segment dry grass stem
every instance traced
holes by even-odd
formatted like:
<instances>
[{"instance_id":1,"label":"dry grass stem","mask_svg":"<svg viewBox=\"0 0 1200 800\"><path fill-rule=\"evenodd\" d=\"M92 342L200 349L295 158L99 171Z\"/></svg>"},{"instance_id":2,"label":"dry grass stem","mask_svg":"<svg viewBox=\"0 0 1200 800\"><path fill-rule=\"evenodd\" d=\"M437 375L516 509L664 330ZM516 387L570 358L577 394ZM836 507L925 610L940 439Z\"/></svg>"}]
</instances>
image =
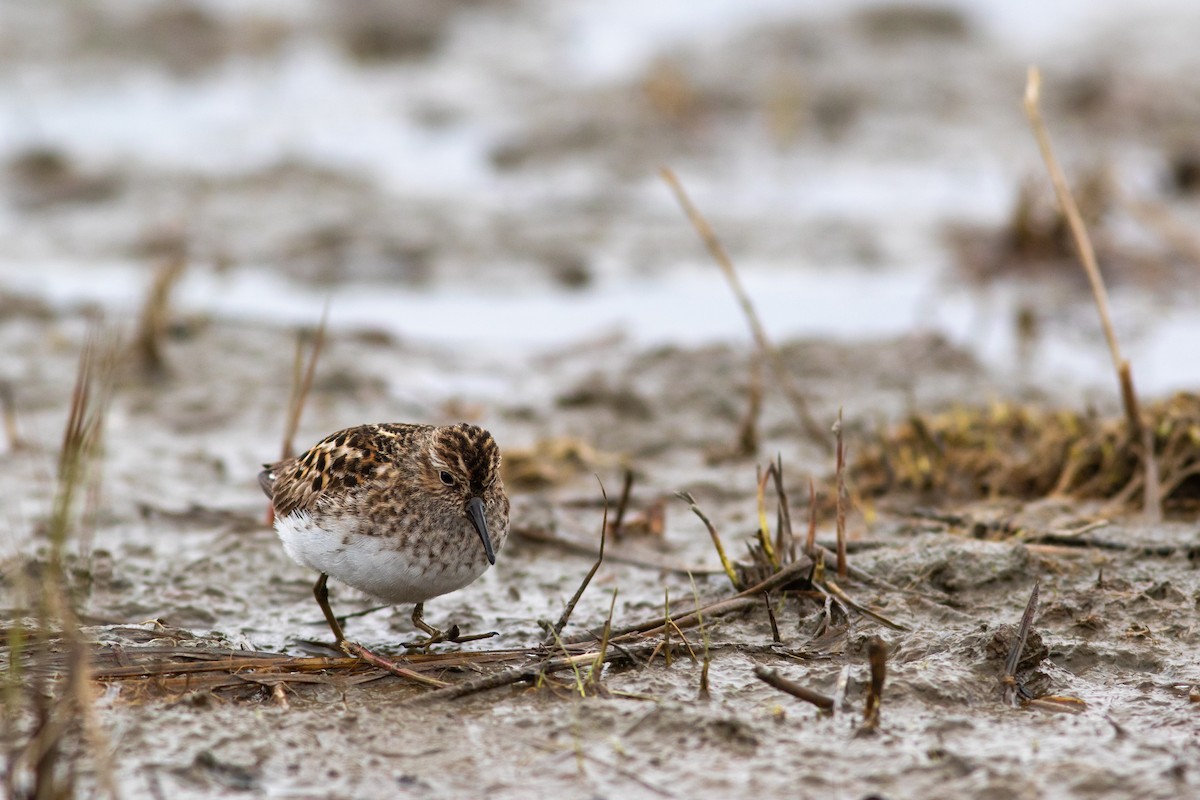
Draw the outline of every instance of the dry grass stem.
<instances>
[{"instance_id":1,"label":"dry grass stem","mask_svg":"<svg viewBox=\"0 0 1200 800\"><path fill-rule=\"evenodd\" d=\"M133 341L133 351L140 370L146 377L161 377L167 370L163 344L168 330L170 318L170 296L173 289L183 275L187 264L185 255L179 252L156 269L142 307Z\"/></svg>"},{"instance_id":2,"label":"dry grass stem","mask_svg":"<svg viewBox=\"0 0 1200 800\"><path fill-rule=\"evenodd\" d=\"M811 441L827 446L827 440L823 430L810 413L807 402L799 389L777 350L770 341L748 295L743 287L731 260L708 222L693 204L673 171L668 168L662 168L659 174L672 190L676 199L711 255L722 271L735 295L749 324L757 345L769 361L778 381L794 410L805 434Z\"/></svg>"},{"instance_id":3,"label":"dry grass stem","mask_svg":"<svg viewBox=\"0 0 1200 800\"><path fill-rule=\"evenodd\" d=\"M1004 700L1011 705L1017 705L1024 695L1022 688L1016 680L1016 672L1023 653L1037 608L1039 592L1039 584L1035 583L1022 616L1017 632L1006 658L1004 675L1001 680L1004 687Z\"/></svg>"},{"instance_id":4,"label":"dry grass stem","mask_svg":"<svg viewBox=\"0 0 1200 800\"><path fill-rule=\"evenodd\" d=\"M614 539L620 539L622 532L622 527L626 511L630 500L632 487L634 482L634 474L631 469L627 468L624 470L622 490L612 525L612 532Z\"/></svg>"},{"instance_id":5,"label":"dry grass stem","mask_svg":"<svg viewBox=\"0 0 1200 800\"><path fill-rule=\"evenodd\" d=\"M19 622L10 628L6 674L5 721L33 719L33 727L22 743L18 737L5 751L4 785L8 795L17 795L16 784L28 776L30 785L19 793L37 798L74 796L83 761L91 761L97 795L116 796L108 743L92 705L91 654L79 628L64 560L68 539L81 528L77 497L95 480L108 397L112 385L115 345L100 342L100 335L93 330L86 341L81 356L58 461L57 481L45 530L50 546L40 580L22 585L36 619L32 632Z\"/></svg>"},{"instance_id":6,"label":"dry grass stem","mask_svg":"<svg viewBox=\"0 0 1200 800\"><path fill-rule=\"evenodd\" d=\"M765 592L763 597L772 633L772 641L777 644L782 643L782 640L773 607L770 592Z\"/></svg>"},{"instance_id":7,"label":"dry grass stem","mask_svg":"<svg viewBox=\"0 0 1200 800\"><path fill-rule=\"evenodd\" d=\"M774 465L774 483L777 496L779 517L778 522L776 547L781 559L785 557L787 561L794 561L796 557L796 542L790 512L790 503L783 484L783 475L782 456L777 453L777 459Z\"/></svg>"},{"instance_id":8,"label":"dry grass stem","mask_svg":"<svg viewBox=\"0 0 1200 800\"><path fill-rule=\"evenodd\" d=\"M863 723L859 730L860 734L878 729L884 684L886 677L886 664L888 649L885 642L879 636L874 636L868 642L868 655L871 679L865 705Z\"/></svg>"},{"instance_id":9,"label":"dry grass stem","mask_svg":"<svg viewBox=\"0 0 1200 800\"><path fill-rule=\"evenodd\" d=\"M294 454L294 440L299 427L301 417L313 384L316 366L326 338L329 310L330 306L326 305L319 324L314 333L311 350L306 368L301 372L303 361L303 336L298 336L293 369L293 379L288 405L288 411L281 450L281 460L289 458Z\"/></svg>"},{"instance_id":10,"label":"dry grass stem","mask_svg":"<svg viewBox=\"0 0 1200 800\"><path fill-rule=\"evenodd\" d=\"M763 366L762 368L763 356L761 350L756 350L752 356L750 378L747 390L747 409L739 425L734 450L739 457L751 458L757 453L760 441L759 428L763 405L764 389Z\"/></svg>"},{"instance_id":11,"label":"dry grass stem","mask_svg":"<svg viewBox=\"0 0 1200 800\"><path fill-rule=\"evenodd\" d=\"M836 443L835 447L836 459L836 519L837 571L839 578L844 580L847 576L848 564L846 550L845 505L847 497L845 479L845 456L842 411L839 407L838 417L834 427Z\"/></svg>"},{"instance_id":12,"label":"dry grass stem","mask_svg":"<svg viewBox=\"0 0 1200 800\"><path fill-rule=\"evenodd\" d=\"M3 419L3 425L10 453L25 449L26 444L19 434L17 419L15 395L11 381L0 381L0 413Z\"/></svg>"},{"instance_id":13,"label":"dry grass stem","mask_svg":"<svg viewBox=\"0 0 1200 800\"><path fill-rule=\"evenodd\" d=\"M602 683L602 677L603 669L607 655L612 628L612 623L618 591L614 587L608 612L603 629L599 648L588 675L587 684L594 692L602 694L606 692Z\"/></svg>"},{"instance_id":14,"label":"dry grass stem","mask_svg":"<svg viewBox=\"0 0 1200 800\"><path fill-rule=\"evenodd\" d=\"M1066 217L1093 294L1118 381L1120 393L1132 439L1139 443L1143 440L1141 415L1130 364L1122 355L1112 321L1107 292L1086 226L1055 154L1039 108L1041 77L1037 67L1031 67L1028 72L1024 102L1024 106L1060 205ZM1161 510L1157 497L1151 495L1152 484L1158 483L1147 475L1145 508L1154 508L1153 517L1161 519ZM1152 448L1143 454L1147 472L1152 473L1154 456Z\"/></svg>"},{"instance_id":15,"label":"dry grass stem","mask_svg":"<svg viewBox=\"0 0 1200 800\"><path fill-rule=\"evenodd\" d=\"M558 620L549 630L549 635L542 645L547 646L559 638L563 630L567 625L575 607L603 562L608 530L608 497L601 480L597 477L601 494L603 499L603 511L599 552L596 560L567 604Z\"/></svg>"},{"instance_id":16,"label":"dry grass stem","mask_svg":"<svg viewBox=\"0 0 1200 800\"><path fill-rule=\"evenodd\" d=\"M813 478L809 476L809 509L808 528L805 543L805 553L813 558L816 547L816 540L818 509L818 497Z\"/></svg>"},{"instance_id":17,"label":"dry grass stem","mask_svg":"<svg viewBox=\"0 0 1200 800\"><path fill-rule=\"evenodd\" d=\"M697 625L701 634L703 650L703 658L699 684L698 696L700 700L707 701L711 699L711 694L709 682L709 671L711 658L710 653L710 643L707 629L704 624L703 613L697 611ZM699 597L694 578L688 575L692 590L694 606L699 610L700 604Z\"/></svg>"},{"instance_id":18,"label":"dry grass stem","mask_svg":"<svg viewBox=\"0 0 1200 800\"><path fill-rule=\"evenodd\" d=\"M738 577L733 564L727 556L719 535L714 525L699 507L690 493L680 492L676 495L689 504L690 509L706 526L721 563L723 570L728 577L734 589L740 589Z\"/></svg>"},{"instance_id":19,"label":"dry grass stem","mask_svg":"<svg viewBox=\"0 0 1200 800\"><path fill-rule=\"evenodd\" d=\"M764 472L756 465L756 497L758 520L758 529L757 534L760 546L772 568L779 569L780 562L773 545L766 510L766 486L771 477L771 472L774 468L772 464L770 470Z\"/></svg>"}]
</instances>

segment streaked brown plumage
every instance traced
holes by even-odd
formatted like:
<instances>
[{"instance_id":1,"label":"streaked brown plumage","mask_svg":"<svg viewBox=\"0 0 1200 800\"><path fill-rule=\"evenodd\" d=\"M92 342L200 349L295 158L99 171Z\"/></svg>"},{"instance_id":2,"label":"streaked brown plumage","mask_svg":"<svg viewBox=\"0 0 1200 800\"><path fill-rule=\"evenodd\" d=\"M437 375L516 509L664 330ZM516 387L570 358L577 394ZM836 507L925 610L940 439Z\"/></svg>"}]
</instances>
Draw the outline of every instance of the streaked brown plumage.
<instances>
[{"instance_id":1,"label":"streaked brown plumage","mask_svg":"<svg viewBox=\"0 0 1200 800\"><path fill-rule=\"evenodd\" d=\"M270 465L258 477L276 511L275 528L291 558L322 573L313 590L338 641L343 634L328 605L325 583L328 575L390 603L415 603L414 622L431 637L421 645L457 636L454 630L449 637L426 626L421 617L423 601L467 586L487 569L507 538L509 504L500 476L500 453L490 433L476 426L463 424L442 427L392 423L357 426L331 434L302 455Z\"/></svg>"}]
</instances>

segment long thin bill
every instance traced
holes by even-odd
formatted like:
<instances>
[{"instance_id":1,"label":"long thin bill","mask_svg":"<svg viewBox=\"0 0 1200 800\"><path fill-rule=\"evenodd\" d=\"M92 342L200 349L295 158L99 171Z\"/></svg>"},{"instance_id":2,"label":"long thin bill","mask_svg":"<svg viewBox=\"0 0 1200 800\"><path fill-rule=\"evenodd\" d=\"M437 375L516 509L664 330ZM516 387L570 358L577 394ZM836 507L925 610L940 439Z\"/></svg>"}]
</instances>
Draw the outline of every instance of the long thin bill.
<instances>
[{"instance_id":1,"label":"long thin bill","mask_svg":"<svg viewBox=\"0 0 1200 800\"><path fill-rule=\"evenodd\" d=\"M484 546L486 555L490 564L495 565L495 556L492 543L489 535L484 510L484 505L482 499L478 497L472 497L467 504L467 515L475 528Z\"/></svg>"}]
</instances>

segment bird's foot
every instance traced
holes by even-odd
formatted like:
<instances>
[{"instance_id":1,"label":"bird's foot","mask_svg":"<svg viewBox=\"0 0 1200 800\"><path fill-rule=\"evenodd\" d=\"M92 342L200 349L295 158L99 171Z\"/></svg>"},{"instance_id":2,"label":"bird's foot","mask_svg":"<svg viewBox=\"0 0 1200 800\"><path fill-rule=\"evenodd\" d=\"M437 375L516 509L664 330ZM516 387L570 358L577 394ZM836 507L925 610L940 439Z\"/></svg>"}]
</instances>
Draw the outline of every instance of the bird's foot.
<instances>
[{"instance_id":1,"label":"bird's foot","mask_svg":"<svg viewBox=\"0 0 1200 800\"><path fill-rule=\"evenodd\" d=\"M428 634L425 638L402 643L405 648L427 650L433 645L444 642L457 644L490 638L497 636L499 632L493 631L476 634L461 634L458 625L453 625L445 632L429 626L422 626L422 630Z\"/></svg>"},{"instance_id":2,"label":"bird's foot","mask_svg":"<svg viewBox=\"0 0 1200 800\"><path fill-rule=\"evenodd\" d=\"M415 627L427 634L427 638L404 643L405 648L426 650L433 645L442 642L461 643L494 637L499 633L494 631L480 634L462 635L457 625L453 625L446 631L439 630L426 623L423 617L423 603L416 603L411 619Z\"/></svg>"}]
</instances>

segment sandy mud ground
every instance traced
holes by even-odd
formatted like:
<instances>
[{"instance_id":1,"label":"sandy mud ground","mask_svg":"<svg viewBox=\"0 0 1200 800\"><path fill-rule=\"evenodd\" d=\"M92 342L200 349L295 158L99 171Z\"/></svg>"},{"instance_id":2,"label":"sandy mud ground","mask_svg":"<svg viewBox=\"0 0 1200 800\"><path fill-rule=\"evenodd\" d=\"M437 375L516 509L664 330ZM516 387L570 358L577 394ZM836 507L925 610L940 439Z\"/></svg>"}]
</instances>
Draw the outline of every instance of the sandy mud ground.
<instances>
[{"instance_id":1,"label":"sandy mud ground","mask_svg":"<svg viewBox=\"0 0 1200 800\"><path fill-rule=\"evenodd\" d=\"M739 446L757 359L739 310L655 171L673 165L722 236L822 429L843 413L850 464L894 424L954 408L1057 408L1120 421L1120 405L1088 296L1019 108L1026 64L1038 59L1049 76L1044 107L1094 229L1120 329L1146 401L1200 386L1194 317L1200 160L1193 11L1164 3L1134 20L1103 4L1081 18L1010 4L937 10L873 6L832 14L756 2L740 15L709 6L659 20L624 4L495 2L387 4L314 4L0 4L0 190L0 366L6 428L0 440L0 606L4 611L6 788L34 786L32 681L69 672L62 640L13 656L14 632L31 622L50 564L59 453L81 351L99 329L108 388L100 455L73 507L64 570L97 678L85 689L98 735L63 733L58 776L75 769L80 796L163 797L482 797L1174 798L1200 792L1197 491L1184 478L1163 521L1147 522L1137 497L895 488L867 497L851 472L848 579L828 581L807 571L768 599L758 598L689 626L614 641L602 671L589 662L454 699L425 699L432 688L338 657L310 590L315 576L287 559L268 525L256 471L279 454L299 329L310 336L327 302L331 320L296 444L363 421L473 421L492 430L505 455L514 531L495 568L468 589L429 602L428 620L501 635L411 659L419 673L457 686L569 653L592 653L608 613L617 629L734 596L704 525L675 493L689 491L741 562L758 526L756 468L780 457L796 536L807 532L810 475L819 489L817 542L834 548L832 439L807 438L770 369L752 447ZM407 614L333 584L333 603L353 640L397 658L413 633ZM615 506L627 468L634 476L625 522L560 639L544 649L545 634L596 559L603 511L597 476ZM1043 704L1017 708L1004 700L1005 655L1034 585L1041 597L1016 680ZM889 653L878 728L862 731L874 636ZM765 684L756 667L836 699L832 715ZM168 300L146 317L156 275ZM767 493L770 529L777 531L774 489Z\"/></svg>"}]
</instances>

